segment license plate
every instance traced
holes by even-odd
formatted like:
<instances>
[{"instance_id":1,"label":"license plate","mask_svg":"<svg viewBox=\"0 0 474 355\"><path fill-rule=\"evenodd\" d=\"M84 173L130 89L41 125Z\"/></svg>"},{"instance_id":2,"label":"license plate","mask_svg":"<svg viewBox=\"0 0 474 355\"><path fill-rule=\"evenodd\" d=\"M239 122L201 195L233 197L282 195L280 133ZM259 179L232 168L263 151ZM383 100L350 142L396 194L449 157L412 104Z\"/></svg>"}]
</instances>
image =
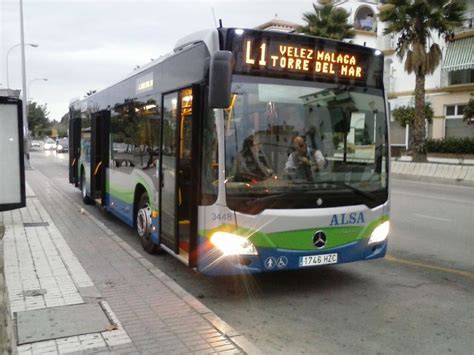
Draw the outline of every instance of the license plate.
<instances>
[{"instance_id":1,"label":"license plate","mask_svg":"<svg viewBox=\"0 0 474 355\"><path fill-rule=\"evenodd\" d=\"M331 254L318 255L304 256L300 257L299 264L300 268L301 267L320 265L333 264L337 263L338 259L338 257L337 253L333 253Z\"/></svg>"}]
</instances>

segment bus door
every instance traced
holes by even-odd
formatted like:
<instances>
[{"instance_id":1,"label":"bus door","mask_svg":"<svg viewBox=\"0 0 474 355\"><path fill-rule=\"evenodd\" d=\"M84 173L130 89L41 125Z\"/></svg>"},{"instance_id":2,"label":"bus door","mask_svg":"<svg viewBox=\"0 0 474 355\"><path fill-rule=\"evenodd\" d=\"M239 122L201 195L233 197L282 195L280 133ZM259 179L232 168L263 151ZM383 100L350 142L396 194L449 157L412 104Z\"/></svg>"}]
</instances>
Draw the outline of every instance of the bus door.
<instances>
[{"instance_id":1,"label":"bus door","mask_svg":"<svg viewBox=\"0 0 474 355\"><path fill-rule=\"evenodd\" d=\"M109 159L109 133L110 111L104 110L92 114L91 131L91 181L91 196L97 204L104 206L105 204L106 168L108 167Z\"/></svg>"},{"instance_id":2,"label":"bus door","mask_svg":"<svg viewBox=\"0 0 474 355\"><path fill-rule=\"evenodd\" d=\"M161 236L163 244L178 254L189 263L193 264L190 258L195 245L195 231L197 227L197 203L198 185L197 180L198 176L197 161L198 154L196 150L196 119L193 113L197 104L193 103L200 86L196 85L194 89L188 88L163 96L163 128L161 169L162 173L161 198L161 224Z\"/></svg>"},{"instance_id":3,"label":"bus door","mask_svg":"<svg viewBox=\"0 0 474 355\"><path fill-rule=\"evenodd\" d=\"M79 176L78 165L80 156L81 148L81 144L80 140L81 136L81 125L80 112L78 116L74 116L74 111L72 110L70 111L69 130L69 182L75 184L76 188L79 183Z\"/></svg>"}]
</instances>

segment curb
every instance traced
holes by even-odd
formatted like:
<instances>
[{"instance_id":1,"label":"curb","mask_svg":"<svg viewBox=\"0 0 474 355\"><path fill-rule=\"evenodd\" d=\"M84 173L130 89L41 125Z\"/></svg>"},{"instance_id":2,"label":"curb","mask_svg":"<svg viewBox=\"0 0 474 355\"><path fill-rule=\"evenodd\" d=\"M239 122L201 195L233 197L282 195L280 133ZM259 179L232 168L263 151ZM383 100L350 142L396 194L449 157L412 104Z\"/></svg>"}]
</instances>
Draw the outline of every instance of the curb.
<instances>
[{"instance_id":1,"label":"curb","mask_svg":"<svg viewBox=\"0 0 474 355\"><path fill-rule=\"evenodd\" d=\"M16 339L12 321L9 301L8 290L4 273L4 255L3 240L5 228L1 223L0 226L0 354L17 354L16 343Z\"/></svg>"},{"instance_id":2,"label":"curb","mask_svg":"<svg viewBox=\"0 0 474 355\"><path fill-rule=\"evenodd\" d=\"M46 184L50 187L54 189L73 205L77 207L79 211L92 220L105 234L149 271L153 275L187 304L211 324L216 329L225 336L244 352L248 354L254 354L258 355L263 354L258 348L245 337L223 320L196 298L158 268L144 257L103 223L83 208L83 206L74 201L59 189L49 183L44 175L39 170L34 170L39 174L43 176Z\"/></svg>"},{"instance_id":3,"label":"curb","mask_svg":"<svg viewBox=\"0 0 474 355\"><path fill-rule=\"evenodd\" d=\"M391 175L396 178L421 181L455 185L460 186L465 186L474 187L474 166L470 165L448 164L433 163L429 162L425 163L415 163L411 162L391 161Z\"/></svg>"}]
</instances>

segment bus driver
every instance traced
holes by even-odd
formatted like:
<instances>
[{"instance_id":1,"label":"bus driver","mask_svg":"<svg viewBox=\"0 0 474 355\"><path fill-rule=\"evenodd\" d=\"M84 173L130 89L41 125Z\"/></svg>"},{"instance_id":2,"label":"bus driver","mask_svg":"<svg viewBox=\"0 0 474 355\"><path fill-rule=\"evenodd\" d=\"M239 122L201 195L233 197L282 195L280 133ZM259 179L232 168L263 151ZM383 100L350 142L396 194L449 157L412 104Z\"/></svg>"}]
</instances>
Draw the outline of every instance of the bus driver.
<instances>
[{"instance_id":1,"label":"bus driver","mask_svg":"<svg viewBox=\"0 0 474 355\"><path fill-rule=\"evenodd\" d=\"M294 151L288 157L284 170L290 176L294 176L298 179L305 179L309 181L313 181L313 171L317 172L324 168L326 161L320 150L316 149L312 149L307 146L305 139L301 136L296 136L293 140Z\"/></svg>"}]
</instances>

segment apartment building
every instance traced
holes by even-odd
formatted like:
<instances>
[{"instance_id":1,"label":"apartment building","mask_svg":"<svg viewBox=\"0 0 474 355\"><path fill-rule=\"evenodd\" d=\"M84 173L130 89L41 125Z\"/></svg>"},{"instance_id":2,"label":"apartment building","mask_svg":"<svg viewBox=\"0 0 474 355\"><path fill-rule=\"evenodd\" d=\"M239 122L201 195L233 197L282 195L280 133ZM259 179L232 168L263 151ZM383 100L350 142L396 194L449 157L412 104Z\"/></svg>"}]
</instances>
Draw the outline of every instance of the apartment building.
<instances>
[{"instance_id":1,"label":"apartment building","mask_svg":"<svg viewBox=\"0 0 474 355\"><path fill-rule=\"evenodd\" d=\"M432 75L426 77L426 98L432 105L434 112L433 124L427 125L427 134L429 138L460 137L474 137L474 122L470 123L463 122L462 111L464 106L474 94L474 0L466 0L467 8L464 25L456 30L453 42L446 43L434 33L432 38L441 46L443 55L442 63ZM335 6L343 8L349 13L349 21L354 27L356 35L351 41L356 44L377 48L384 52L385 58L384 83L392 110L403 105L414 105L415 74L410 75L405 72L403 63L396 55L395 50L398 39L396 35L384 35L385 24L378 20L379 8L385 2L380 0L368 0L364 1L350 0L335 1ZM410 133L408 129L401 127L396 122L392 122L391 127L392 145L408 145ZM299 25L279 19L274 19L256 27L260 29L292 32Z\"/></svg>"}]
</instances>

